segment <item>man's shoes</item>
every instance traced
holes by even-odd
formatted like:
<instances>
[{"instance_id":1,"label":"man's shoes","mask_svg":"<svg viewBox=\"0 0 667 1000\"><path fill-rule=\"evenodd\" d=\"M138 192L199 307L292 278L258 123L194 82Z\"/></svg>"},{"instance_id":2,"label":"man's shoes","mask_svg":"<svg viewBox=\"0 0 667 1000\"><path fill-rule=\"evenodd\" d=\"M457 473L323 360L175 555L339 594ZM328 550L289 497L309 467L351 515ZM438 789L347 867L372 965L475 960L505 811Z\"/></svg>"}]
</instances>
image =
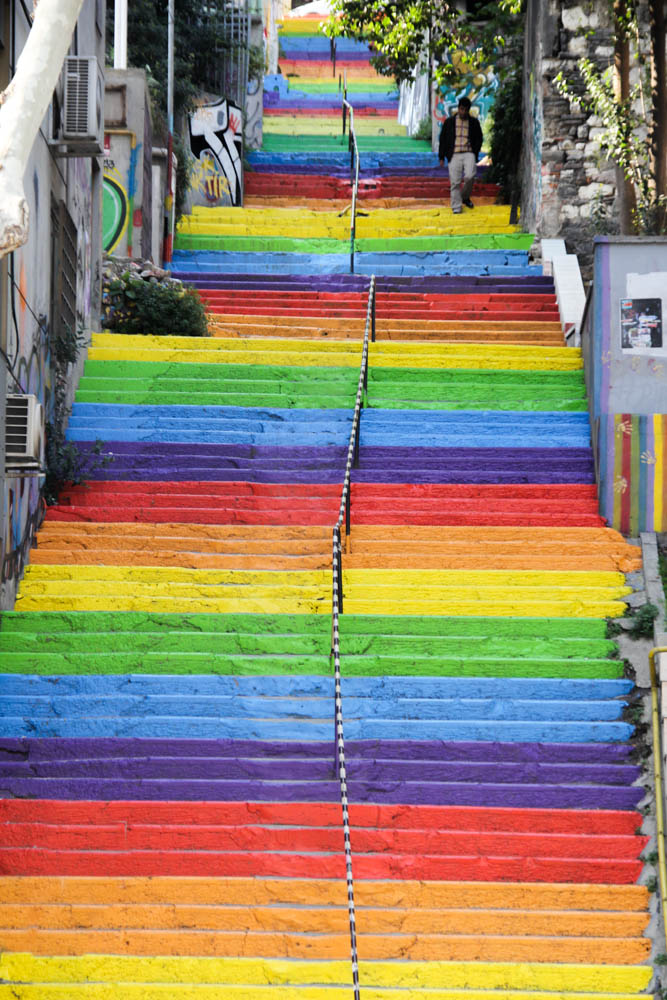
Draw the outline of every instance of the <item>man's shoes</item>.
<instances>
[{"instance_id":1,"label":"man's shoes","mask_svg":"<svg viewBox=\"0 0 667 1000\"><path fill-rule=\"evenodd\" d=\"M461 214L462 209L452 209L452 213L455 214Z\"/></svg>"},{"instance_id":2,"label":"man's shoes","mask_svg":"<svg viewBox=\"0 0 667 1000\"><path fill-rule=\"evenodd\" d=\"M470 198L463 200L463 206L464 204L467 208L472 209L474 208L474 204Z\"/></svg>"}]
</instances>

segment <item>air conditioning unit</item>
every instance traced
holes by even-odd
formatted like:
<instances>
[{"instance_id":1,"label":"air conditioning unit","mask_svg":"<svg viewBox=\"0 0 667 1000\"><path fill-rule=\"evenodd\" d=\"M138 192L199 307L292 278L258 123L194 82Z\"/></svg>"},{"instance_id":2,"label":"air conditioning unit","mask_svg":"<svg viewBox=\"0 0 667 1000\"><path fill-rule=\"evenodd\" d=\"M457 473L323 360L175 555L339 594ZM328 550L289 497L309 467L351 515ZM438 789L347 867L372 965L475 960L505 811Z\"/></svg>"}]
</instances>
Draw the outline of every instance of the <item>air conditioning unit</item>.
<instances>
[{"instance_id":1,"label":"air conditioning unit","mask_svg":"<svg viewBox=\"0 0 667 1000\"><path fill-rule=\"evenodd\" d=\"M44 463L45 432L43 407L35 395L8 394L6 408L5 443L5 468L10 472L15 469L42 468Z\"/></svg>"},{"instance_id":2,"label":"air conditioning unit","mask_svg":"<svg viewBox=\"0 0 667 1000\"><path fill-rule=\"evenodd\" d=\"M64 77L62 127L58 141L89 154L101 153L103 148L104 86L104 78L96 57L67 56L64 66Z\"/></svg>"}]
</instances>

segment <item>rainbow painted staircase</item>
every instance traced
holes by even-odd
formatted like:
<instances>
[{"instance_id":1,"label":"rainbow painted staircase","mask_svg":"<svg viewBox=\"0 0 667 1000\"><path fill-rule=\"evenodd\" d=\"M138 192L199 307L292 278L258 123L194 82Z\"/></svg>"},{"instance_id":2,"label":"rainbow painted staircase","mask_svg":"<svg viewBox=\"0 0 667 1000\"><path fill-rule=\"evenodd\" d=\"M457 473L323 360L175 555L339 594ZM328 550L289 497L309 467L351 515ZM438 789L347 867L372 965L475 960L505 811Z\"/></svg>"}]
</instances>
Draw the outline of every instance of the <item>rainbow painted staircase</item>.
<instances>
[{"instance_id":1,"label":"rainbow painted staircase","mask_svg":"<svg viewBox=\"0 0 667 1000\"><path fill-rule=\"evenodd\" d=\"M2 615L0 956L0 1000L223 998L243 1000L342 1000L353 995L344 842L336 763L331 645L331 530L337 516L358 376L369 273L378 275L377 327L351 497L351 533L343 563L342 686L361 997L371 1000L629 1000L650 987L649 891L641 884L643 782L625 709L633 690L605 630L605 617L622 613L626 573L639 565L638 551L602 525L597 510L580 353L564 347L552 285L527 259L525 236L507 227L507 209L483 202L452 225L444 181L428 149L386 132L390 117L360 111L363 179L357 274L351 275L339 203L349 197L341 140L321 130L328 91L310 21L292 21L285 36L282 71L302 74L287 92L267 101L266 149L254 155L244 210L198 212L183 224L176 255L179 272L196 281L211 310L215 334L210 340L95 335L68 432L85 449L102 436L115 461L48 511L13 613ZM346 66L351 90L378 91L365 54L353 46Z\"/></svg>"}]
</instances>

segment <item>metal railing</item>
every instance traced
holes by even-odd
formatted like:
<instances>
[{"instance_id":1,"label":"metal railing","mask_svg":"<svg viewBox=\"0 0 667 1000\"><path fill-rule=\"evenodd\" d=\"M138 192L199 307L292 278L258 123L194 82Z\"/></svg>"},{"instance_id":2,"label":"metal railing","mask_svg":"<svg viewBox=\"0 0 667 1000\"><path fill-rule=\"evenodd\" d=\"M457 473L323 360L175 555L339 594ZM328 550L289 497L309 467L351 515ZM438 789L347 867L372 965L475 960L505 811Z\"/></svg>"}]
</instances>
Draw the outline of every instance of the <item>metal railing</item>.
<instances>
[{"instance_id":1,"label":"metal railing","mask_svg":"<svg viewBox=\"0 0 667 1000\"><path fill-rule=\"evenodd\" d=\"M375 323L375 275L370 281L361 363L352 425L349 438L345 472L338 519L333 529L332 550L332 627L331 658L334 666L335 698L336 767L340 788L343 824L353 985L355 1000L360 998L351 844L350 836L342 704L339 622L339 617L343 610L342 562L342 530L344 522L346 539L350 533L350 482L352 466L358 465L360 418L367 390L369 336L374 335Z\"/></svg>"},{"instance_id":2,"label":"metal railing","mask_svg":"<svg viewBox=\"0 0 667 1000\"><path fill-rule=\"evenodd\" d=\"M667 867L665 847L664 796L662 758L662 748L659 689L656 665L656 656L661 653L667 653L667 646L653 647L649 652L649 660L651 691L653 744L653 761L655 785L656 817L656 832L658 855L658 867L661 909L666 947L667 943Z\"/></svg>"},{"instance_id":3,"label":"metal railing","mask_svg":"<svg viewBox=\"0 0 667 1000\"><path fill-rule=\"evenodd\" d=\"M352 199L349 207L350 215L350 273L354 273L356 229L357 203L360 165L358 147L354 126L354 109L347 99L347 86L345 81L342 102L342 133L344 138L346 133L348 112L349 112L348 146L350 153L350 169L352 184ZM349 208L345 208L340 214L344 214Z\"/></svg>"}]
</instances>

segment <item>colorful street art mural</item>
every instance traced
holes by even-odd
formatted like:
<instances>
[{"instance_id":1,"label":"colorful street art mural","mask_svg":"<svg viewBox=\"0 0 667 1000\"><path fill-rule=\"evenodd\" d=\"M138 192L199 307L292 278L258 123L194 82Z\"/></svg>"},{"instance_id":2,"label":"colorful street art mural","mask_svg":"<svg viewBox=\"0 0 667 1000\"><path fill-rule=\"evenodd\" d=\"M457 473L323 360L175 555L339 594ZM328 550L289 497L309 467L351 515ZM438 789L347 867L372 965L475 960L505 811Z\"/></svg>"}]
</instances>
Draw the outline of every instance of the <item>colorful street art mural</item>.
<instances>
[{"instance_id":1,"label":"colorful street art mural","mask_svg":"<svg viewBox=\"0 0 667 1000\"><path fill-rule=\"evenodd\" d=\"M190 148L194 161L191 179L191 200L193 205L204 205L213 206L242 204L242 110L224 98L215 102L200 106L189 117Z\"/></svg>"},{"instance_id":2,"label":"colorful street art mural","mask_svg":"<svg viewBox=\"0 0 667 1000\"><path fill-rule=\"evenodd\" d=\"M137 167L139 154L143 146L130 131L126 133L105 133L104 142L105 149L103 183L103 226L102 239L104 252L111 254L117 253L123 256L133 257L134 204L137 192Z\"/></svg>"},{"instance_id":3,"label":"colorful street art mural","mask_svg":"<svg viewBox=\"0 0 667 1000\"><path fill-rule=\"evenodd\" d=\"M106 159L103 181L103 248L106 253L113 253L117 250L126 236L130 211L129 197L122 183L107 165Z\"/></svg>"},{"instance_id":4,"label":"colorful street art mural","mask_svg":"<svg viewBox=\"0 0 667 1000\"><path fill-rule=\"evenodd\" d=\"M605 508L604 512L613 526L628 536L637 537L640 532L667 532L667 414L647 414L614 413L604 415L599 424L598 441L600 460L600 492Z\"/></svg>"},{"instance_id":5,"label":"colorful street art mural","mask_svg":"<svg viewBox=\"0 0 667 1000\"><path fill-rule=\"evenodd\" d=\"M441 126L445 119L455 113L459 99L465 96L469 98L472 104L473 113L478 116L484 132L484 148L487 148L489 137L489 128L485 126L492 109L499 84L498 78L493 67L488 67L482 71L463 73L461 77L461 84L455 89L445 87L441 88L436 100L434 115L437 122ZM460 63L460 55L455 53L451 61L456 65Z\"/></svg>"}]
</instances>

